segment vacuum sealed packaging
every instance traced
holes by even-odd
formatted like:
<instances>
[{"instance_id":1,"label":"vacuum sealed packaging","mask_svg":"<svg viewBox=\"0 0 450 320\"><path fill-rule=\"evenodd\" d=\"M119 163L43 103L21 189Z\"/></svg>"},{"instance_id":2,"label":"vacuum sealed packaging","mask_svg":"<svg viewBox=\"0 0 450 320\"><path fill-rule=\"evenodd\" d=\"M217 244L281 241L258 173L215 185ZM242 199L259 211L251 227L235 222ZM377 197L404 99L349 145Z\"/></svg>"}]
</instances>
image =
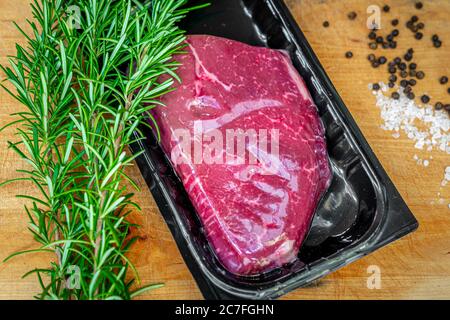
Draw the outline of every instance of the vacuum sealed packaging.
<instances>
[{"instance_id":1,"label":"vacuum sealed packaging","mask_svg":"<svg viewBox=\"0 0 450 320\"><path fill-rule=\"evenodd\" d=\"M182 81L175 85L176 90L162 97L166 107L157 107L153 114L160 128L160 143L151 131L143 129L149 138L132 145L133 152L144 151L137 162L171 230L183 256L206 299L249 298L254 299L275 298L295 288L302 286L416 229L417 223L370 149L321 67L304 37L283 3L275 0L215 0L208 8L197 11L186 18L184 27L188 32L186 54L175 57L181 64L178 73Z\"/></svg>"}]
</instances>

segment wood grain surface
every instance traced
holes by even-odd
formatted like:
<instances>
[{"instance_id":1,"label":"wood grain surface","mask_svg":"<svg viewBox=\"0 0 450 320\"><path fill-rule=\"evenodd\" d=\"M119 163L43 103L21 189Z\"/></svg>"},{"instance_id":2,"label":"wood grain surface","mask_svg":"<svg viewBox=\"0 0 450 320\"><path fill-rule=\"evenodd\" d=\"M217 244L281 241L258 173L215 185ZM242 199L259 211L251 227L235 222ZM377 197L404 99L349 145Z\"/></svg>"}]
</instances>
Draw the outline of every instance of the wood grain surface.
<instances>
[{"instance_id":1,"label":"wood grain surface","mask_svg":"<svg viewBox=\"0 0 450 320\"><path fill-rule=\"evenodd\" d=\"M414 148L414 143L403 136L396 140L387 132L380 129L381 120L374 98L367 88L369 82L386 80L385 68L371 69L366 58L370 52L367 45L366 10L369 5L391 5L390 13L383 13L382 17L384 34L391 30L389 21L397 17L401 20L398 51L387 50L386 56L400 55L410 47L415 48L417 61L428 77L418 85L416 92L426 92L436 100L450 101L446 88L438 84L438 78L443 75L450 75L450 0L427 0L423 10L414 9L414 0L288 0L287 3L338 91L347 105L371 146L407 203L419 221L420 227L418 231L318 281L309 287L297 290L282 298L287 299L391 299L450 298L450 196L449 187L440 188L445 166L450 165L450 157L442 152L432 152L433 159L429 167L418 166L413 159L413 155L428 156ZM143 227L138 231L142 238L134 247L130 258L135 264L140 274L142 284L165 282L164 287L141 297L145 299L202 299L201 295L176 246L137 168L133 167L130 172L143 190L137 194L137 201L143 209L142 213L134 215L133 219ZM0 261L14 251L36 248L36 245L27 229L27 219L23 209L23 201L14 197L19 193L34 193L31 185L23 183L0 188ZM0 263L0 299L30 299L39 289L36 279L32 277L21 280L22 275L31 269L48 265L51 255L36 254L18 257L6 263ZM21 26L26 26L25 19L31 17L27 0L0 0L0 64L6 64L7 56L15 53L15 43L23 43L24 39L14 27L11 21L16 21ZM0 182L17 176L14 170L27 167L13 152L7 149L7 140L14 140L14 128L0 134ZM22 106L0 91L0 127L12 120L10 113L21 110ZM418 42L403 25L412 14L417 14L426 24L424 40ZM367 289L368 266L377 265L381 271L381 289ZM432 48L430 38L433 33L438 33L444 44L439 50ZM359 16L352 22L346 17L349 11L356 11ZM355 58L348 60L343 56L347 50L352 50ZM329 20L330 28L322 28L323 20ZM444 201L439 203L439 192Z\"/></svg>"}]
</instances>

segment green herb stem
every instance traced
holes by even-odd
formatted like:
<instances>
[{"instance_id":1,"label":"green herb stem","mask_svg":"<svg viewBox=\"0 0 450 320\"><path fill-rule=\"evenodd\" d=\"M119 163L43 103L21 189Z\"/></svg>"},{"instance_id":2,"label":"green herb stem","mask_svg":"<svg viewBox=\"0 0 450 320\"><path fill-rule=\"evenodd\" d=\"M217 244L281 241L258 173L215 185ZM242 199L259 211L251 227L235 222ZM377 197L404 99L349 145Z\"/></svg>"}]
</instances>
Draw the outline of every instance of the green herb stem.
<instances>
[{"instance_id":1,"label":"green herb stem","mask_svg":"<svg viewBox=\"0 0 450 320\"><path fill-rule=\"evenodd\" d=\"M154 119L149 112L160 104L159 97L170 91L176 76L177 63L172 59L183 51L185 35L177 25L190 9L184 8L188 0L158 0L143 2L135 0L33 0L32 5L34 22L30 22L33 35L22 34L28 39L25 47L17 45L17 55L10 59L10 67L1 67L17 92L4 88L25 107L25 111L17 113L18 119L10 124L19 124L17 131L19 142L10 142L10 147L31 166L24 179L32 182L41 193L40 197L20 195L32 203L24 208L30 220L30 230L41 246L37 249L13 254L54 251L57 258L47 269L35 269L25 275L36 274L42 290L36 297L40 299L128 299L161 285L151 285L138 289L132 288L138 276L133 265L126 256L136 237L129 234L133 224L128 221L129 214L140 207L133 200L133 194L125 186L127 181L136 186L125 171L137 156L127 153L127 146L135 141L133 133ZM67 8L78 9L77 28L70 24ZM130 268L135 276L129 275Z\"/></svg>"}]
</instances>

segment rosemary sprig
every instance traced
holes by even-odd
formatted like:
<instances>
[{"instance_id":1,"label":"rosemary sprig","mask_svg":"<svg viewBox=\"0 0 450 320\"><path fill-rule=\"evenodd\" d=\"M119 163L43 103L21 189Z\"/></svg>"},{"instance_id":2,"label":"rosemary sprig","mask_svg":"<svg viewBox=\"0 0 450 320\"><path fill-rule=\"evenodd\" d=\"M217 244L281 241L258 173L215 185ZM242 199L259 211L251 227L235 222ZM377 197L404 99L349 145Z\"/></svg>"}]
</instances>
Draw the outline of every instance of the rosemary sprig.
<instances>
[{"instance_id":1,"label":"rosemary sprig","mask_svg":"<svg viewBox=\"0 0 450 320\"><path fill-rule=\"evenodd\" d=\"M31 170L21 172L27 176L23 179L30 180L41 194L40 199L25 194L18 196L31 200L32 205L24 208L29 218L29 229L42 247L31 252L54 251L58 260L45 270L34 270L26 274L37 273L42 289L41 298L68 298L68 294L64 292L66 269L73 259L73 242L61 243L62 239L78 241L81 237L79 230L73 227L79 223L78 213L71 210L71 206L75 201L73 192L65 192L74 189L79 170L82 165L72 151L74 140L72 131L73 125L69 120L71 105L74 98L71 88L73 80L72 61L66 57L75 54L76 48L72 47L68 50L62 43L62 32L55 27L59 18L61 5L44 1L39 5L36 0L32 5L34 18L38 23L30 22L32 37L22 32L28 41L28 49L17 45L17 56L9 59L10 68L2 68L10 82L16 89L17 93L6 90L26 107L26 111L15 113L19 119L12 124L20 124L17 133L20 140L14 143L10 142L9 146L30 165ZM50 283L45 286L41 276L43 272L51 278Z\"/></svg>"},{"instance_id":2,"label":"rosemary sprig","mask_svg":"<svg viewBox=\"0 0 450 320\"><path fill-rule=\"evenodd\" d=\"M31 167L24 179L31 181L41 193L41 198L22 195L33 203L25 208L30 220L30 230L42 247L30 252L49 251L56 252L56 261L47 269L32 270L27 274L36 273L43 291L36 297L42 299L131 299L134 295L159 286L153 285L139 289L133 293L131 287L138 275L125 255L136 238L129 234L132 224L126 220L133 207L139 210L139 206L133 201L133 194L125 188L124 182L128 180L137 189L136 185L124 171L138 155L127 154L127 146L134 141L133 132L139 131L139 126L154 121L149 111L160 104L157 98L171 90L177 65L171 57L182 52L184 33L176 26L189 10L184 8L187 0L155 0L144 3L134 0L34 0L32 5L35 22L30 22L34 36L26 36L28 41L26 48L17 45L17 56L10 59L10 67L2 69L18 93L5 89L26 107L26 111L14 114L20 118L12 123L20 125L17 131L21 141L9 144ZM71 28L64 14L66 8L79 8L78 29ZM127 274L129 269L134 271L134 279Z\"/></svg>"}]
</instances>

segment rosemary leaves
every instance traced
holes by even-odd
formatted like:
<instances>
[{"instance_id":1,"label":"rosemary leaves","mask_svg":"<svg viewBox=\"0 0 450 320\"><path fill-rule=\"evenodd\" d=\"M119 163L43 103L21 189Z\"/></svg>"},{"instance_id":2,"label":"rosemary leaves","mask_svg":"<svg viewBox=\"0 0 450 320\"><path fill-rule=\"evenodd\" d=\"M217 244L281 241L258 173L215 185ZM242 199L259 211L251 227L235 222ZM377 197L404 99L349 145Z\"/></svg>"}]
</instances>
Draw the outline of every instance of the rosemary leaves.
<instances>
[{"instance_id":1,"label":"rosemary leaves","mask_svg":"<svg viewBox=\"0 0 450 320\"><path fill-rule=\"evenodd\" d=\"M134 141L133 132L139 131L139 127L153 121L148 111L161 104L157 98L169 91L176 76L177 63L172 60L173 56L181 53L185 34L176 25L190 9L185 9L186 0L122 1L98 0L35 0L32 4L35 22L31 23L32 35L22 34L28 39L25 46L17 46L17 55L10 59L10 67L1 67L15 90L4 88L27 109L16 114L18 141L8 143L11 148L30 165L25 177L7 183L23 179L32 182L40 192L40 197L20 195L33 203L25 208L29 218L31 231L40 246L35 250L16 253L11 256L33 252L53 252L56 260L46 269L31 270L28 274L36 274L43 290L36 297L40 299L130 299L135 295L159 286L152 285L133 291L132 286L138 274L128 275L134 268L126 255L135 238L129 232L132 225L127 218L133 208L140 209L133 199L133 193L125 188L123 181L128 181L137 188L136 184L126 175L125 169L137 157L127 154L127 146ZM78 8L78 17L67 17L67 8ZM166 81L159 80L164 73Z\"/></svg>"}]
</instances>

